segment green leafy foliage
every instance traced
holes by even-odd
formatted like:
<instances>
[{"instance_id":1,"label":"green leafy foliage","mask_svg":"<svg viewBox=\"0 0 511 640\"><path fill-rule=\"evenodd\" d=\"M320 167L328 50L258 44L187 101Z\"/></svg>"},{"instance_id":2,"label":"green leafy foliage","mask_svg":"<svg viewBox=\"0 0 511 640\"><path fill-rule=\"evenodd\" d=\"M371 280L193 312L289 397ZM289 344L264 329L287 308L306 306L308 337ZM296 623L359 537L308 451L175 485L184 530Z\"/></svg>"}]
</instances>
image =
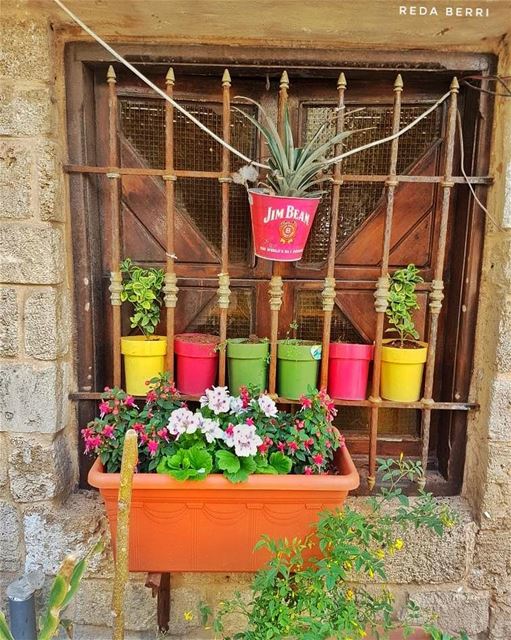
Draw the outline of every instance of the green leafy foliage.
<instances>
[{"instance_id":1,"label":"green leafy foliage","mask_svg":"<svg viewBox=\"0 0 511 640\"><path fill-rule=\"evenodd\" d=\"M386 315L391 326L385 331L397 333L403 348L405 339L410 339L417 340L419 336L414 324L411 312L420 308L417 300L417 296L415 290L417 284L424 282L423 278L419 274L419 270L414 264L409 264L407 267L396 270L390 278L390 284L388 296L388 306L386 310Z\"/></svg>"},{"instance_id":2,"label":"green leafy foliage","mask_svg":"<svg viewBox=\"0 0 511 640\"><path fill-rule=\"evenodd\" d=\"M123 283L121 295L121 302L130 302L133 306L134 314L130 317L131 327L139 329L148 339L153 334L160 320L160 314L162 303L162 290L164 282L164 273L162 269L151 268L147 269L134 265L131 259L127 258L121 263L120 271L128 277Z\"/></svg>"},{"instance_id":3,"label":"green leafy foliage","mask_svg":"<svg viewBox=\"0 0 511 640\"><path fill-rule=\"evenodd\" d=\"M407 633L426 619L424 627L433 640L454 640L454 636L441 632L416 604L408 601L405 617L397 621L393 616L393 598L387 587L374 584L364 585L376 579L386 581L385 560L403 549L406 530L425 526L440 535L455 522L455 515L439 503L429 494L421 491L417 498L403 500L402 485L406 479L415 480L423 474L420 463L408 462L401 457L398 461L380 460L379 475L386 478L384 487L378 496L369 499L363 510L357 511L348 506L342 511L328 511L321 515L314 534L304 539L274 540L265 535L257 544L256 549L266 549L272 558L253 580L250 599L238 593L227 602L221 602L215 616L205 602L200 607L203 623L211 625L216 633L225 640L281 640L286 637L295 640L346 640L366 637L384 638L387 631L400 627ZM246 620L243 629L240 623L234 635L225 635L225 620L234 614ZM458 640L466 640L466 635L462 633Z\"/></svg>"},{"instance_id":4,"label":"green leafy foliage","mask_svg":"<svg viewBox=\"0 0 511 640\"><path fill-rule=\"evenodd\" d=\"M262 117L262 122L238 107L232 107L253 124L264 138L270 154L268 161L270 169L266 178L266 186L276 195L292 197L319 197L325 192L321 187L325 181L330 178L325 175L326 161L336 144L340 144L355 131L345 131L334 135L324 140L325 135L332 124L332 120L327 120L317 129L312 137L302 148L295 145L290 119L287 107L284 111L283 118L283 134L279 134L276 123L270 118L264 108L253 99L242 97L248 102L257 106Z\"/></svg>"},{"instance_id":5,"label":"green leafy foliage","mask_svg":"<svg viewBox=\"0 0 511 640\"><path fill-rule=\"evenodd\" d=\"M165 473L181 481L188 480L199 480L208 476L213 467L213 460L211 454L199 445L195 445L187 449L179 449L176 453L171 456L164 457L160 462L157 468L159 473Z\"/></svg>"}]
</instances>

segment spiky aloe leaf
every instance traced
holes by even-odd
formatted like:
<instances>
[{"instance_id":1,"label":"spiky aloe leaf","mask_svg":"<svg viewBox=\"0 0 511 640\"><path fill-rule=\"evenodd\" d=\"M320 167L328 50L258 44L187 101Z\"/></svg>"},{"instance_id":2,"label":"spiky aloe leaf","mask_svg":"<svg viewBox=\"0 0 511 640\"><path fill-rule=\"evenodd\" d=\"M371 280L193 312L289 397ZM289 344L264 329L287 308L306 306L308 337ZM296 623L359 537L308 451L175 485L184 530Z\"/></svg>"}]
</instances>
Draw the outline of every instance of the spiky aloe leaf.
<instances>
[{"instance_id":1,"label":"spiky aloe leaf","mask_svg":"<svg viewBox=\"0 0 511 640\"><path fill-rule=\"evenodd\" d=\"M14 640L14 638L11 633L7 625L6 619L4 614L1 610L0 613L0 640Z\"/></svg>"}]
</instances>

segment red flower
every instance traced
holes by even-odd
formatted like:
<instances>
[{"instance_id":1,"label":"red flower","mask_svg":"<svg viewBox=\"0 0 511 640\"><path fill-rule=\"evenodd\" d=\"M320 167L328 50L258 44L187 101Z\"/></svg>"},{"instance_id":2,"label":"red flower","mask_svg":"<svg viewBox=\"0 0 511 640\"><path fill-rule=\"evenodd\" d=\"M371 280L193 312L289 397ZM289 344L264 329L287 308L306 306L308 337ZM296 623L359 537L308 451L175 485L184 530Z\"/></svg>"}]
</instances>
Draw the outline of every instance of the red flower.
<instances>
[{"instance_id":1,"label":"red flower","mask_svg":"<svg viewBox=\"0 0 511 640\"><path fill-rule=\"evenodd\" d=\"M318 453L312 457L313 462L317 465L320 466L323 464L324 460L323 455Z\"/></svg>"},{"instance_id":2,"label":"red flower","mask_svg":"<svg viewBox=\"0 0 511 640\"><path fill-rule=\"evenodd\" d=\"M304 474L307 475L312 475L313 473L313 471L311 467L308 466L304 468Z\"/></svg>"},{"instance_id":3,"label":"red flower","mask_svg":"<svg viewBox=\"0 0 511 640\"><path fill-rule=\"evenodd\" d=\"M225 430L225 433L230 437L232 437L233 433L234 425L231 423L230 422L228 426Z\"/></svg>"},{"instance_id":4,"label":"red flower","mask_svg":"<svg viewBox=\"0 0 511 640\"><path fill-rule=\"evenodd\" d=\"M107 438L113 438L114 436L114 426L112 425L105 425L105 427L103 429L102 435Z\"/></svg>"},{"instance_id":5,"label":"red flower","mask_svg":"<svg viewBox=\"0 0 511 640\"><path fill-rule=\"evenodd\" d=\"M158 450L159 444L156 440L149 440L147 444L148 449L151 456L154 456Z\"/></svg>"},{"instance_id":6,"label":"red flower","mask_svg":"<svg viewBox=\"0 0 511 640\"><path fill-rule=\"evenodd\" d=\"M309 398L303 395L302 395L299 400L301 404L303 409L312 407L312 400Z\"/></svg>"},{"instance_id":7,"label":"red flower","mask_svg":"<svg viewBox=\"0 0 511 640\"><path fill-rule=\"evenodd\" d=\"M330 441L326 441L325 444L326 448L331 448L331 446L332 446Z\"/></svg>"},{"instance_id":8,"label":"red flower","mask_svg":"<svg viewBox=\"0 0 511 640\"><path fill-rule=\"evenodd\" d=\"M157 431L157 435L161 438L167 441L168 441L168 431L166 427L163 427L163 428Z\"/></svg>"},{"instance_id":9,"label":"red flower","mask_svg":"<svg viewBox=\"0 0 511 640\"><path fill-rule=\"evenodd\" d=\"M251 418L247 418L245 421L247 425L252 426L254 425L254 420Z\"/></svg>"},{"instance_id":10,"label":"red flower","mask_svg":"<svg viewBox=\"0 0 511 640\"><path fill-rule=\"evenodd\" d=\"M138 433L140 433L144 432L144 426L142 423L138 422L136 423L134 423L132 428Z\"/></svg>"},{"instance_id":11,"label":"red flower","mask_svg":"<svg viewBox=\"0 0 511 640\"><path fill-rule=\"evenodd\" d=\"M108 414L112 412L109 402L105 401L102 401L99 405L99 409L102 416L106 414Z\"/></svg>"},{"instance_id":12,"label":"red flower","mask_svg":"<svg viewBox=\"0 0 511 640\"><path fill-rule=\"evenodd\" d=\"M125 406L133 407L134 405L134 397L130 395L127 395L124 401Z\"/></svg>"},{"instance_id":13,"label":"red flower","mask_svg":"<svg viewBox=\"0 0 511 640\"><path fill-rule=\"evenodd\" d=\"M286 444L282 442L279 442L277 446L277 448L280 452L284 453L286 446Z\"/></svg>"},{"instance_id":14,"label":"red flower","mask_svg":"<svg viewBox=\"0 0 511 640\"><path fill-rule=\"evenodd\" d=\"M240 386L240 397L242 401L242 408L246 408L249 406L250 402L250 395L248 391L246 386L242 386L241 388Z\"/></svg>"},{"instance_id":15,"label":"red flower","mask_svg":"<svg viewBox=\"0 0 511 640\"><path fill-rule=\"evenodd\" d=\"M312 437L305 441L304 442L304 447L308 449L314 445L314 440Z\"/></svg>"},{"instance_id":16,"label":"red flower","mask_svg":"<svg viewBox=\"0 0 511 640\"><path fill-rule=\"evenodd\" d=\"M140 442L143 444L147 443L149 439L149 437L145 432L141 432L140 435Z\"/></svg>"},{"instance_id":17,"label":"red flower","mask_svg":"<svg viewBox=\"0 0 511 640\"><path fill-rule=\"evenodd\" d=\"M146 397L146 401L148 402L152 402L156 401L157 397L157 395L155 391L154 390L150 390L147 394Z\"/></svg>"},{"instance_id":18,"label":"red flower","mask_svg":"<svg viewBox=\"0 0 511 640\"><path fill-rule=\"evenodd\" d=\"M304 428L305 424L304 420L296 420L295 423L295 428L298 430L300 430Z\"/></svg>"},{"instance_id":19,"label":"red flower","mask_svg":"<svg viewBox=\"0 0 511 640\"><path fill-rule=\"evenodd\" d=\"M292 453L296 452L297 448L298 450L298 445L296 442L292 441L293 442L288 443L288 450Z\"/></svg>"},{"instance_id":20,"label":"red flower","mask_svg":"<svg viewBox=\"0 0 511 640\"><path fill-rule=\"evenodd\" d=\"M268 449L269 445L263 442L262 444L257 447L257 449L260 454L265 454Z\"/></svg>"}]
</instances>

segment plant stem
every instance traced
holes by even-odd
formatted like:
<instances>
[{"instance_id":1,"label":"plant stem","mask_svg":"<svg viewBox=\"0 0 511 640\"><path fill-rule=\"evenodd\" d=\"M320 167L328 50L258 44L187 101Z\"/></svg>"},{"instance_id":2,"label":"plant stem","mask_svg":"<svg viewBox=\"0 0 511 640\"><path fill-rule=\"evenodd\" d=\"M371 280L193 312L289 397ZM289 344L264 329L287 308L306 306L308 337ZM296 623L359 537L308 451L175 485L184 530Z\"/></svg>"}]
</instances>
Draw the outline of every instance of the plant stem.
<instances>
[{"instance_id":1,"label":"plant stem","mask_svg":"<svg viewBox=\"0 0 511 640\"><path fill-rule=\"evenodd\" d=\"M130 428L126 433L122 457L118 503L115 570L112 600L112 613L114 617L112 640L124 640L124 603L125 591L129 573L128 565L129 545L129 524L133 476L137 460L138 449L136 432Z\"/></svg>"}]
</instances>

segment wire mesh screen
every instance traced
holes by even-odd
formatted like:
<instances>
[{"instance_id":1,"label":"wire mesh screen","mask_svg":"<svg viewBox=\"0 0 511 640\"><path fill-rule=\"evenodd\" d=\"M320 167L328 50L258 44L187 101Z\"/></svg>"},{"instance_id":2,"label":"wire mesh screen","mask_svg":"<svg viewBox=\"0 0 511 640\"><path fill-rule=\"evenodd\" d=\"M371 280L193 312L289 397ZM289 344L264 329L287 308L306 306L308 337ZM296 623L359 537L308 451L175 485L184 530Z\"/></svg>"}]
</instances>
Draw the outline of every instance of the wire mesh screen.
<instances>
[{"instance_id":1,"label":"wire mesh screen","mask_svg":"<svg viewBox=\"0 0 511 640\"><path fill-rule=\"evenodd\" d=\"M160 99L121 97L119 101L120 107L120 128L122 133L147 165L152 168L165 168L165 105ZM185 214L219 253L221 249L221 199L219 183L215 179L193 178L180 178L176 183L176 206ZM184 169L194 171L220 171L222 147L179 112L174 111L174 161L176 169ZM249 261L251 241L249 208L245 190L240 185L232 185L230 192L229 258L231 263L240 263ZM250 157L256 157L257 137L253 126L240 114L234 111L231 114L231 140L234 146ZM184 101L183 106L215 133L222 136L222 104L214 104ZM250 105L242 105L245 112L255 115L255 108ZM231 157L233 171L243 162Z\"/></svg>"},{"instance_id":2,"label":"wire mesh screen","mask_svg":"<svg viewBox=\"0 0 511 640\"><path fill-rule=\"evenodd\" d=\"M254 293L252 289L248 288L232 288L228 317L227 334L229 338L245 337L254 332L253 313L253 301ZM218 335L220 324L220 312L216 297L191 321L185 330L189 331L203 333L208 333Z\"/></svg>"},{"instance_id":3,"label":"wire mesh screen","mask_svg":"<svg viewBox=\"0 0 511 640\"><path fill-rule=\"evenodd\" d=\"M416 410L403 410L388 408L380 408L378 416L378 431L380 435L395 436L418 436L420 425L420 412ZM369 432L369 419L370 413L367 408L347 406L339 406L337 415L334 422L342 432L347 433L351 431L364 434Z\"/></svg>"},{"instance_id":4,"label":"wire mesh screen","mask_svg":"<svg viewBox=\"0 0 511 640\"><path fill-rule=\"evenodd\" d=\"M351 236L375 209L384 192L383 183L346 183L341 186L337 238L338 245ZM352 112L348 111L345 118L345 129L355 131L344 143L345 150L363 145L373 140L391 135L392 129L392 106L366 106L360 111ZM437 109L400 138L397 168L397 173L406 173L441 135L442 117L441 111ZM331 216L330 193L328 192L323 198L315 219L309 242L304 253L303 264L320 263L326 260L328 252ZM343 164L343 173L360 174L384 175L388 173L390 157L390 142L347 157ZM302 140L309 140L325 121L331 121L320 137L323 141L332 136L335 130L335 123L332 119L335 114L333 106L303 105L304 114L302 133ZM401 127L405 126L416 118L425 108L421 106L403 106L401 114Z\"/></svg>"},{"instance_id":5,"label":"wire mesh screen","mask_svg":"<svg viewBox=\"0 0 511 640\"><path fill-rule=\"evenodd\" d=\"M320 291L298 291L295 306L296 311L295 315L298 324L297 335L298 339L313 340L321 342L322 335L324 314L322 308L322 297ZM332 340L336 340L353 343L363 343L364 341L353 325L337 306L333 309L331 331Z\"/></svg>"}]
</instances>

